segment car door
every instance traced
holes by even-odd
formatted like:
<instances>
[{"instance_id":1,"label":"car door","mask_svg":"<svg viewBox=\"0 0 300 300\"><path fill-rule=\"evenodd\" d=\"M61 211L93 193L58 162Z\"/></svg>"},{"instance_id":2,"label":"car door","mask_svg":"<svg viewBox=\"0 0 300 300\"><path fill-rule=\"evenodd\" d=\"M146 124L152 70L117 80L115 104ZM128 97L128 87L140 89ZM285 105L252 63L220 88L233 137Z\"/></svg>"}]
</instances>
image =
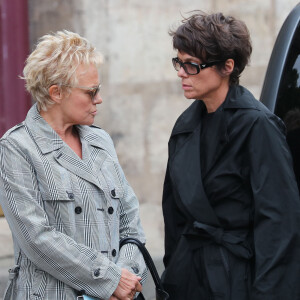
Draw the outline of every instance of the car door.
<instances>
[{"instance_id":1,"label":"car door","mask_svg":"<svg viewBox=\"0 0 300 300\"><path fill-rule=\"evenodd\" d=\"M264 103L267 107L284 121L287 129L287 140L293 157L294 169L298 185L300 188L300 2L290 13L284 23L279 33L274 46L269 63L266 74L261 94L260 101Z\"/></svg>"},{"instance_id":2,"label":"car door","mask_svg":"<svg viewBox=\"0 0 300 300\"><path fill-rule=\"evenodd\" d=\"M266 74L260 98L260 101L264 103L270 110L282 118L283 118L287 111L294 107L300 107L299 91L300 81L300 31L300 2L290 13L284 23L279 33L274 46L269 63ZM298 93L298 100L296 96Z\"/></svg>"}]
</instances>

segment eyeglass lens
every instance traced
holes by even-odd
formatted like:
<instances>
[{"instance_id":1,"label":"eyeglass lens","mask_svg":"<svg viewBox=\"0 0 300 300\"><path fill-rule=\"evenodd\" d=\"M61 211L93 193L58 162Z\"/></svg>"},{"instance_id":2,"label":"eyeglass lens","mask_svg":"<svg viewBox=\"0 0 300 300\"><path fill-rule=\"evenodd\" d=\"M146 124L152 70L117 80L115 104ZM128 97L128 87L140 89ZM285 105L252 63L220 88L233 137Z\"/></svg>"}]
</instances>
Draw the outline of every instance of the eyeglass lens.
<instances>
[{"instance_id":1,"label":"eyeglass lens","mask_svg":"<svg viewBox=\"0 0 300 300\"><path fill-rule=\"evenodd\" d=\"M199 67L196 65L189 62L186 62L184 63L175 58L174 60L173 58L173 65L176 71L179 71L181 67L183 68L186 73L190 75L194 75L199 73Z\"/></svg>"},{"instance_id":2,"label":"eyeglass lens","mask_svg":"<svg viewBox=\"0 0 300 300\"><path fill-rule=\"evenodd\" d=\"M99 94L101 85L99 85L99 86L90 91L90 95L93 102L98 94Z\"/></svg>"}]
</instances>

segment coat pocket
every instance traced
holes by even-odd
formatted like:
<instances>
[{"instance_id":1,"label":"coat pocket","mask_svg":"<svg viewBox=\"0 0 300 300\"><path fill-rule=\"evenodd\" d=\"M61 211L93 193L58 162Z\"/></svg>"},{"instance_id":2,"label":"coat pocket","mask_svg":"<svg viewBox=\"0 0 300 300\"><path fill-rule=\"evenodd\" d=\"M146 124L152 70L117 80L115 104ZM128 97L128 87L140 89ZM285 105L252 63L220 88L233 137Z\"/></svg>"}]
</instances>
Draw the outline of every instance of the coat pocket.
<instances>
[{"instance_id":1,"label":"coat pocket","mask_svg":"<svg viewBox=\"0 0 300 300\"><path fill-rule=\"evenodd\" d=\"M57 231L62 232L72 237L74 236L75 232L75 214L76 214L75 195L71 189L65 189L64 191L60 191L57 198L51 199L47 198L43 198L43 204L44 210L48 217L49 225L54 227Z\"/></svg>"},{"instance_id":2,"label":"coat pocket","mask_svg":"<svg viewBox=\"0 0 300 300\"><path fill-rule=\"evenodd\" d=\"M39 190L41 193L43 201L74 201L76 194L74 191L74 186L72 180L72 173L68 171L68 170L61 166L57 165L53 170L53 175L48 177L46 182L41 181L39 184Z\"/></svg>"}]
</instances>

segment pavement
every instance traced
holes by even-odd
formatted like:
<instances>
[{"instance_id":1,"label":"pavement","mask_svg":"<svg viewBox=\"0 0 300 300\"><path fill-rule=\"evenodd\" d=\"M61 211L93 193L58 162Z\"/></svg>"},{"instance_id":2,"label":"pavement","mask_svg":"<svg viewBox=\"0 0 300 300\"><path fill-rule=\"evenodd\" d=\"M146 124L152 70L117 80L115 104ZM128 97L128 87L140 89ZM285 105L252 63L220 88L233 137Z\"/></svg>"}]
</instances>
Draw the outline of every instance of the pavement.
<instances>
[{"instance_id":1,"label":"pavement","mask_svg":"<svg viewBox=\"0 0 300 300\"><path fill-rule=\"evenodd\" d=\"M3 296L8 280L8 269L14 264L13 251L13 246L11 234L9 227L5 218L0 216L0 300L3 300ZM148 279L145 284L143 288L143 293L146 300L155 300L155 288L150 273L148 275ZM151 249L148 249L150 253L156 255L152 255L159 274L161 274L163 270L162 257L159 252L155 251Z\"/></svg>"}]
</instances>

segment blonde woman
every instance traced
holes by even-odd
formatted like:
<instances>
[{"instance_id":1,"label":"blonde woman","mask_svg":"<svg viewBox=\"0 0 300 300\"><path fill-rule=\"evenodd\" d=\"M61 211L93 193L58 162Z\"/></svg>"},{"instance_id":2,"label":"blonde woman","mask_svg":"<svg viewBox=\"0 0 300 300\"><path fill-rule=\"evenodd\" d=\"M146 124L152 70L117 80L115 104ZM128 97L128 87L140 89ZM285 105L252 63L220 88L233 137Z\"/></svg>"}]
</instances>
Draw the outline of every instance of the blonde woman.
<instances>
[{"instance_id":1,"label":"blonde woman","mask_svg":"<svg viewBox=\"0 0 300 300\"><path fill-rule=\"evenodd\" d=\"M102 103L98 70L102 57L89 42L77 34L65 30L41 38L36 48L27 59L24 74L27 89L36 102L29 111L25 120L5 133L0 142L0 197L2 206L13 236L16 264L11 270L11 279L5 296L15 300L39 299L52 300L72 300L83 293L101 299L133 299L136 293L142 289L140 280L145 277L146 269L141 253L134 245L126 245L119 250L119 242L122 237L131 236L145 242L144 233L140 223L138 200L125 178L110 137L104 130L92 125L98 110L97 105Z\"/></svg>"}]
</instances>

